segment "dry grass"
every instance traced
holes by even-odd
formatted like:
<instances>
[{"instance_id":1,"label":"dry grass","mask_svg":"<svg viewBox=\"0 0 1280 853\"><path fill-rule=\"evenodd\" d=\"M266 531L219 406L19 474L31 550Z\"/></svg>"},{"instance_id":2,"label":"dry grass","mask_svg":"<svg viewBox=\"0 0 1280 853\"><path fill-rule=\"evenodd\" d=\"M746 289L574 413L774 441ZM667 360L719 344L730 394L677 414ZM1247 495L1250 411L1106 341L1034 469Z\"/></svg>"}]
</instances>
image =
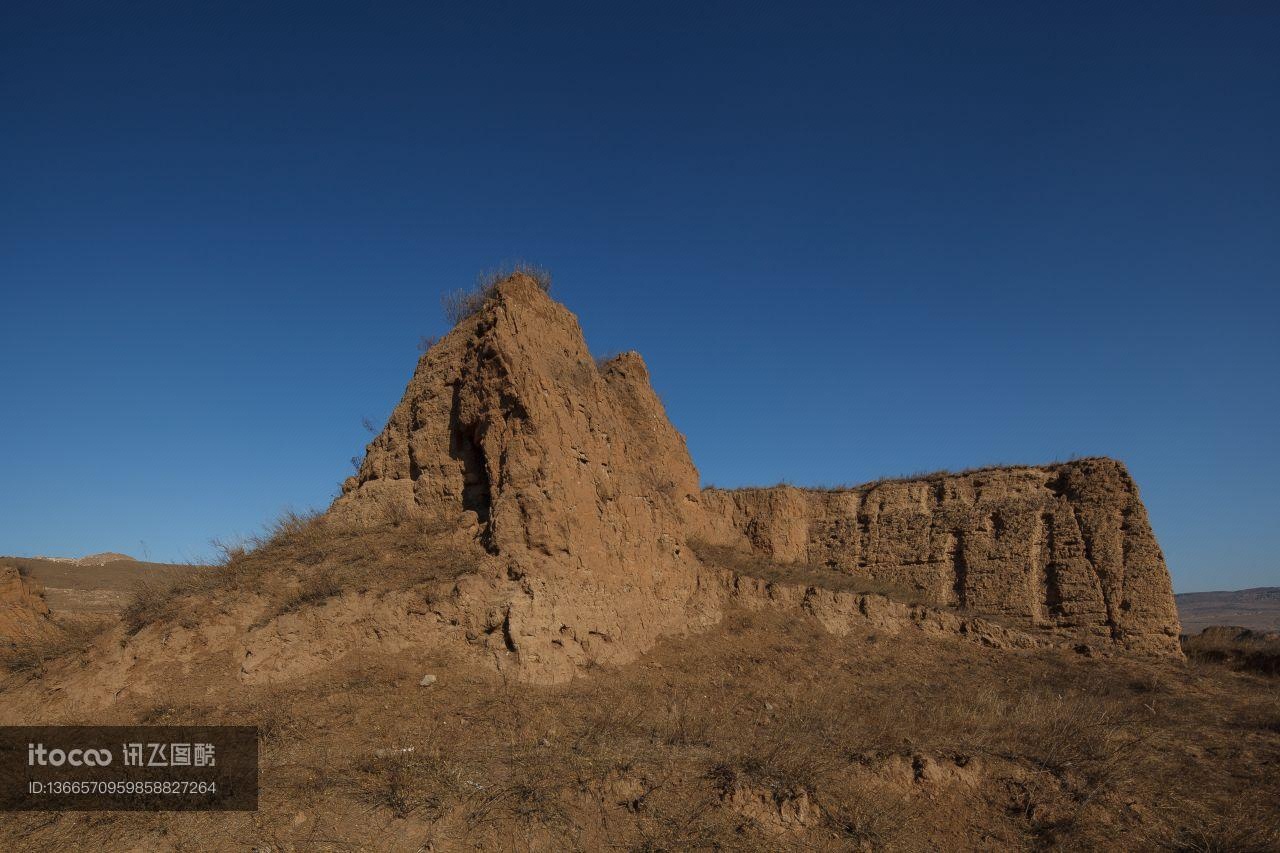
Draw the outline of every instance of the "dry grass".
<instances>
[{"instance_id":1,"label":"dry grass","mask_svg":"<svg viewBox=\"0 0 1280 853\"><path fill-rule=\"evenodd\" d=\"M51 828L24 817L0 830L51 843L58 832L101 846L185 837L194 847L225 836L272 847L545 850L1071 849L1274 850L1280 788L1280 732L1263 726L1265 709L1274 706L1273 682L1219 667L1090 658L1049 650L1015 654L941 639L832 637L810 622L772 613L738 613L708 634L664 643L644 660L557 687L516 686L440 651L349 660L312 678L210 699L196 691L188 704L138 707L138 717L150 721L255 722L263 726L263 804L249 824L235 816L127 815L99 824L91 815L67 816ZM440 676L430 689L417 686L423 670Z\"/></svg>"},{"instance_id":2,"label":"dry grass","mask_svg":"<svg viewBox=\"0 0 1280 853\"><path fill-rule=\"evenodd\" d=\"M346 591L393 590L462 575L475 570L479 552L457 546L449 538L453 527L424 519L406 506L388 502L380 508L377 516L361 523L334 519L317 513L284 513L262 534L240 544L219 546L223 556L216 565L174 581L139 584L122 617L128 632L135 633L154 622L190 620L192 608L215 599L220 592L262 594L273 602L267 617L318 604Z\"/></svg>"},{"instance_id":3,"label":"dry grass","mask_svg":"<svg viewBox=\"0 0 1280 853\"><path fill-rule=\"evenodd\" d=\"M1215 808L1207 807L1204 802L1193 799L1182 800L1172 804L1159 815L1159 822L1149 834L1149 839L1157 849L1187 853L1273 853L1280 848L1280 824L1274 803L1259 802L1245 795L1234 801L1223 803Z\"/></svg>"},{"instance_id":4,"label":"dry grass","mask_svg":"<svg viewBox=\"0 0 1280 853\"><path fill-rule=\"evenodd\" d=\"M1274 632L1266 633L1243 628L1221 626L1208 628L1196 635L1182 637L1182 647L1189 660L1216 665L1225 665L1237 670L1249 671L1271 676L1280 676L1280 635Z\"/></svg>"},{"instance_id":5,"label":"dry grass","mask_svg":"<svg viewBox=\"0 0 1280 853\"><path fill-rule=\"evenodd\" d=\"M621 351L610 351L592 358L598 371L603 372L611 362L618 358L622 354Z\"/></svg>"},{"instance_id":6,"label":"dry grass","mask_svg":"<svg viewBox=\"0 0 1280 853\"><path fill-rule=\"evenodd\" d=\"M357 798L376 808L382 808L401 818L414 814L438 820L464 791L463 770L448 759L447 750L434 744L429 747L401 747L382 750L358 759L354 764L351 778Z\"/></svg>"},{"instance_id":7,"label":"dry grass","mask_svg":"<svg viewBox=\"0 0 1280 853\"><path fill-rule=\"evenodd\" d=\"M1001 848L1224 850L1274 849L1280 732L1241 726L1240 720L1272 701L1262 682L1226 671L1168 663L1093 660L1055 651L1015 654L941 640L834 638L805 621L762 613L734 615L710 635L665 644L641 662L557 687L514 686L451 659L413 657L350 661L350 669L212 705L147 711L153 719L264 723L263 805L251 837L263 842L270 831L295 845L294 815L303 809L336 846L434 846L439 849L654 850L946 849ZM187 816L130 816L112 832L169 831ZM803 800L810 806L802 821L787 824L780 816ZM441 678L431 689L416 686L424 669Z\"/></svg>"},{"instance_id":8,"label":"dry grass","mask_svg":"<svg viewBox=\"0 0 1280 853\"><path fill-rule=\"evenodd\" d=\"M43 673L48 662L64 656L82 654L107 627L103 622L90 620L55 624L51 623L42 630L38 630L27 636L11 637L0 643L0 668L11 673Z\"/></svg>"},{"instance_id":9,"label":"dry grass","mask_svg":"<svg viewBox=\"0 0 1280 853\"><path fill-rule=\"evenodd\" d=\"M552 280L550 272L543 268L523 262L482 273L477 279L475 287L470 290L457 290L442 295L442 305L447 320L454 325L477 313L501 282L518 275L530 278L545 292L550 292Z\"/></svg>"},{"instance_id":10,"label":"dry grass","mask_svg":"<svg viewBox=\"0 0 1280 853\"><path fill-rule=\"evenodd\" d=\"M167 619L177 618L190 598L207 592L224 583L223 567L215 566L184 577L145 579L136 584L131 598L121 614L122 623L131 635L150 624Z\"/></svg>"}]
</instances>

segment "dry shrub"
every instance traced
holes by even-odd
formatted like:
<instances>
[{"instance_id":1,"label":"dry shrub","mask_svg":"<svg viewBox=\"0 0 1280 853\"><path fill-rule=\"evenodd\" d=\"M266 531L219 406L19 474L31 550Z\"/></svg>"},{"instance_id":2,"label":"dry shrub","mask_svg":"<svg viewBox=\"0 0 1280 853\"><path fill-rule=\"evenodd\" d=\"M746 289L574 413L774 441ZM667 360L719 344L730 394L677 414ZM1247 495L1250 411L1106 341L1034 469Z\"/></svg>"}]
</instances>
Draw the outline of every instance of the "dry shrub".
<instances>
[{"instance_id":1,"label":"dry shrub","mask_svg":"<svg viewBox=\"0 0 1280 853\"><path fill-rule=\"evenodd\" d=\"M738 785L767 789L777 798L797 796L801 793L815 794L841 770L850 764L844 748L849 727L832 706L818 703L787 701L783 707L775 709L764 724L756 728L754 737L744 741L732 741L722 736L718 751L719 755L708 771L708 775L722 792L729 793Z\"/></svg>"},{"instance_id":2,"label":"dry shrub","mask_svg":"<svg viewBox=\"0 0 1280 853\"><path fill-rule=\"evenodd\" d=\"M674 786L656 789L645 801L645 805L636 815L632 830L636 839L631 849L640 853L673 853L690 850L722 851L743 850L785 850L785 839L753 837L749 820L723 807L722 799L711 790Z\"/></svg>"},{"instance_id":3,"label":"dry shrub","mask_svg":"<svg viewBox=\"0 0 1280 853\"><path fill-rule=\"evenodd\" d=\"M911 837L922 806L907 794L884 787L871 788L848 782L844 784L834 784L824 790L822 800L825 825L834 832L839 839L857 849L901 849L903 840Z\"/></svg>"},{"instance_id":4,"label":"dry shrub","mask_svg":"<svg viewBox=\"0 0 1280 853\"><path fill-rule=\"evenodd\" d=\"M1034 692L1025 693L1013 706L1005 722L1010 733L1016 737L1016 755L1056 775L1077 774L1086 779L1093 788L1113 781L1124 771L1130 757L1142 743L1141 722L1136 716L1122 717L1123 712L1104 699L1073 691L1057 695Z\"/></svg>"},{"instance_id":5,"label":"dry shrub","mask_svg":"<svg viewBox=\"0 0 1280 853\"><path fill-rule=\"evenodd\" d=\"M513 825L523 831L538 829L563 832L572 826L570 807L565 797L563 770L550 752L538 749L538 745L515 744L502 751L503 758L478 786L466 804L467 825L474 828L498 825Z\"/></svg>"},{"instance_id":6,"label":"dry shrub","mask_svg":"<svg viewBox=\"0 0 1280 853\"><path fill-rule=\"evenodd\" d=\"M135 633L156 622L197 619L198 601L214 601L222 591L249 592L269 598L268 613L274 615L316 605L349 590L356 591L407 589L419 584L454 578L476 570L480 549L461 546L449 538L454 526L432 521L401 502L385 501L363 520L335 519L319 513L285 512L259 535L233 545L218 544L223 556L215 566L192 573L175 581L160 580L139 584L123 616L128 632Z\"/></svg>"},{"instance_id":7,"label":"dry shrub","mask_svg":"<svg viewBox=\"0 0 1280 853\"><path fill-rule=\"evenodd\" d=\"M510 266L497 269L480 275L474 288L470 290L457 290L442 295L442 304L446 317L451 324L455 325L478 312L500 283L516 276L523 276L531 279L545 292L549 292L551 287L551 274L546 269L526 263L522 262Z\"/></svg>"},{"instance_id":8,"label":"dry shrub","mask_svg":"<svg viewBox=\"0 0 1280 853\"><path fill-rule=\"evenodd\" d=\"M1249 629L1223 626L1214 626L1203 630L1200 634L1181 637L1182 648L1188 659L1200 663L1226 666L1236 670L1249 671L1271 676L1280 675L1280 635L1275 632L1260 632Z\"/></svg>"},{"instance_id":9,"label":"dry shrub","mask_svg":"<svg viewBox=\"0 0 1280 853\"><path fill-rule=\"evenodd\" d=\"M135 634L148 625L156 622L176 619L187 614L186 601L193 596L198 596L218 587L224 583L224 567L197 568L190 574L176 578L170 577L159 577L144 579L135 584L132 597L122 613L122 622L129 634Z\"/></svg>"},{"instance_id":10,"label":"dry shrub","mask_svg":"<svg viewBox=\"0 0 1280 853\"><path fill-rule=\"evenodd\" d=\"M609 364L621 355L621 351L611 351L601 355L595 356L593 360L597 370L603 372Z\"/></svg>"},{"instance_id":11,"label":"dry shrub","mask_svg":"<svg viewBox=\"0 0 1280 853\"><path fill-rule=\"evenodd\" d=\"M0 667L10 672L28 672L43 673L48 662L67 655L83 653L105 629L104 623L95 621L78 621L59 625L50 624L27 635L7 638L0 649Z\"/></svg>"},{"instance_id":12,"label":"dry shrub","mask_svg":"<svg viewBox=\"0 0 1280 853\"><path fill-rule=\"evenodd\" d=\"M446 759L440 749L433 747L423 748L389 747L378 751L355 763L352 779L360 799L372 806L385 808L400 819L415 814L433 820L438 819L465 791L461 768Z\"/></svg>"},{"instance_id":13,"label":"dry shrub","mask_svg":"<svg viewBox=\"0 0 1280 853\"><path fill-rule=\"evenodd\" d=\"M332 566L323 566L300 577L297 591L288 596L274 612L280 614L319 604L339 595L344 591L343 580Z\"/></svg>"}]
</instances>

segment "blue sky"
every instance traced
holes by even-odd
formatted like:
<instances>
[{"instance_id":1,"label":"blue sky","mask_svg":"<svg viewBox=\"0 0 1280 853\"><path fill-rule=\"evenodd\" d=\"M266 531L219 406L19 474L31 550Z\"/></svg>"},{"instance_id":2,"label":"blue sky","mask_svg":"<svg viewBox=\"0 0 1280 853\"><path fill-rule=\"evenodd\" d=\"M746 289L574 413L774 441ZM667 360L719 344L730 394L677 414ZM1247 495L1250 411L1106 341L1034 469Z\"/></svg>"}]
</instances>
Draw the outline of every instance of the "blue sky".
<instances>
[{"instance_id":1,"label":"blue sky","mask_svg":"<svg viewBox=\"0 0 1280 853\"><path fill-rule=\"evenodd\" d=\"M1179 591L1280 584L1280 382L1280 106L1280 13L1268 2L1023 4L616 4L4 3L0 28L0 554L76 554L110 549L158 559L201 558L211 539L250 533L285 507L324 506L368 437L360 421L385 419L412 371L418 337L445 331L438 297L504 260L529 259L554 271L556 295L579 315L594 351L640 350L707 483L848 483L922 470L1106 454L1125 460L1138 480Z\"/></svg>"}]
</instances>

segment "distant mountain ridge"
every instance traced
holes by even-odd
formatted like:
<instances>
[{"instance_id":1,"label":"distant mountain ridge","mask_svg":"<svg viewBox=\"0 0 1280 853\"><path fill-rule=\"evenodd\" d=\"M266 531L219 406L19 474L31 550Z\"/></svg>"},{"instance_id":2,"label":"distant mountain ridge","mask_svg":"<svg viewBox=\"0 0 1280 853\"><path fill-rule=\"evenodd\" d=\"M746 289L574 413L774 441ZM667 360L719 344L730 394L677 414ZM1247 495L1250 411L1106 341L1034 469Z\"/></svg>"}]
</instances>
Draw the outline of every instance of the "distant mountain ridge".
<instances>
[{"instance_id":1,"label":"distant mountain ridge","mask_svg":"<svg viewBox=\"0 0 1280 853\"><path fill-rule=\"evenodd\" d=\"M1216 625L1230 625L1265 631L1280 631L1280 587L1259 587L1241 590L1200 592L1177 594L1175 598L1181 620L1183 633L1188 634L1198 633L1205 628Z\"/></svg>"},{"instance_id":2,"label":"distant mountain ridge","mask_svg":"<svg viewBox=\"0 0 1280 853\"><path fill-rule=\"evenodd\" d=\"M138 562L133 556L116 552L102 552L77 558L58 557L39 555L30 559L84 566L101 566L116 562Z\"/></svg>"}]
</instances>

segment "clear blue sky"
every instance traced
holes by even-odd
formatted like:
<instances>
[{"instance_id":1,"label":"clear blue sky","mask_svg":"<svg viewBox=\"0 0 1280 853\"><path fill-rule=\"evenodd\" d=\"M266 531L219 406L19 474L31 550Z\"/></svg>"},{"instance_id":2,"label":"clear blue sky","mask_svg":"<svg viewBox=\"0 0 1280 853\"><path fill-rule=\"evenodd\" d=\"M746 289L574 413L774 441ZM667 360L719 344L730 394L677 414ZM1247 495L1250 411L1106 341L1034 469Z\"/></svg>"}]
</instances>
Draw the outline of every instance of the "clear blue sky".
<instances>
[{"instance_id":1,"label":"clear blue sky","mask_svg":"<svg viewBox=\"0 0 1280 853\"><path fill-rule=\"evenodd\" d=\"M1280 584L1280 295L1280 9L1264 0L1098 4L610 4L34 3L6 1L0 15L0 553L76 554L111 549L164 560L205 556L210 538L250 533L284 507L324 506L368 438L360 421L385 419L411 373L418 337L444 332L438 296L504 259L527 259L553 269L556 294L579 314L594 351L640 349L708 484L831 484L928 469L1106 454L1126 460L1139 482L1180 591Z\"/></svg>"}]
</instances>

